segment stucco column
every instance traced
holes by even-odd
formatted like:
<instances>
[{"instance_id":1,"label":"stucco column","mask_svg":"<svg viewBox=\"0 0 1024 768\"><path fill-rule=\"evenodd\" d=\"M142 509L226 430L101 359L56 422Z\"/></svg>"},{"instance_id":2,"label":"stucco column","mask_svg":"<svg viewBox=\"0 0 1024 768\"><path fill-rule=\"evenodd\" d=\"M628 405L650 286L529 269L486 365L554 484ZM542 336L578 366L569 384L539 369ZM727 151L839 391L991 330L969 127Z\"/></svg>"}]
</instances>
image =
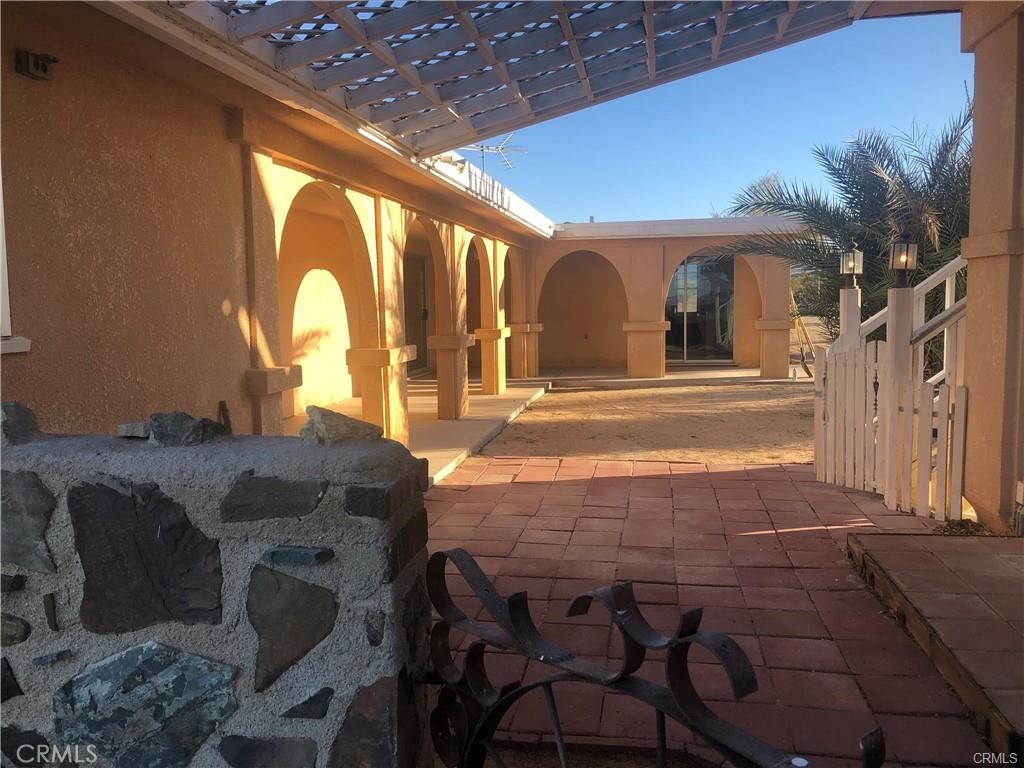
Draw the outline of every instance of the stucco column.
<instances>
[{"instance_id":1,"label":"stucco column","mask_svg":"<svg viewBox=\"0 0 1024 768\"><path fill-rule=\"evenodd\" d=\"M535 323L512 323L509 327L511 334L511 352L512 356L511 365L511 376L518 379L533 378L539 376L539 335L543 330L543 324L534 322Z\"/></svg>"},{"instance_id":2,"label":"stucco column","mask_svg":"<svg viewBox=\"0 0 1024 768\"><path fill-rule=\"evenodd\" d=\"M790 314L790 270L788 262L775 257L764 257L760 266L761 276L762 310L761 316L755 323L755 327L761 334L761 366L760 375L764 378L787 378L789 374L790 331L794 324Z\"/></svg>"},{"instance_id":3,"label":"stucco column","mask_svg":"<svg viewBox=\"0 0 1024 768\"><path fill-rule=\"evenodd\" d=\"M760 375L763 378L780 379L789 377L789 366L790 332L794 323L788 317L784 319L761 319L755 322L755 327L761 332L761 362Z\"/></svg>"},{"instance_id":4,"label":"stucco column","mask_svg":"<svg viewBox=\"0 0 1024 768\"><path fill-rule=\"evenodd\" d=\"M672 327L667 319L658 321L629 321L622 324L627 336L627 375L631 378L661 378L665 376L665 333Z\"/></svg>"},{"instance_id":5,"label":"stucco column","mask_svg":"<svg viewBox=\"0 0 1024 768\"><path fill-rule=\"evenodd\" d=\"M275 233L275 215L262 180L270 176L273 163L271 157L253 151L250 145L241 143L242 160L247 294L247 306L239 315L239 321L244 330L250 349L250 369L245 372L246 391L252 399L252 433L262 435L280 435L282 431L282 393L300 385L302 381L301 366L282 366L270 352L279 349L278 329L277 244Z\"/></svg>"},{"instance_id":6,"label":"stucco column","mask_svg":"<svg viewBox=\"0 0 1024 768\"><path fill-rule=\"evenodd\" d=\"M443 420L459 419L469 412L469 386L467 356L467 349L474 344L474 337L471 333L447 336L430 336L427 340L427 347L435 352L435 362L437 377L437 418Z\"/></svg>"},{"instance_id":7,"label":"stucco column","mask_svg":"<svg viewBox=\"0 0 1024 768\"><path fill-rule=\"evenodd\" d=\"M1000 532L1013 527L1014 492L1024 476L1024 3L968 2L962 10L962 50L975 53L975 73L970 235L962 244L962 254L968 261L965 380L968 392L965 473L965 495L984 524Z\"/></svg>"},{"instance_id":8,"label":"stucco column","mask_svg":"<svg viewBox=\"0 0 1024 768\"><path fill-rule=\"evenodd\" d=\"M481 381L483 394L494 395L503 393L506 389L506 377L505 340L510 334L510 328L480 328L473 334L481 349Z\"/></svg>"},{"instance_id":9,"label":"stucco column","mask_svg":"<svg viewBox=\"0 0 1024 768\"><path fill-rule=\"evenodd\" d=\"M359 371L362 413L363 420L380 425L384 431L384 437L409 445L409 424L407 406L407 389L406 364L416 358L416 345L404 345L390 348L354 348L347 350L346 359L349 366Z\"/></svg>"}]
</instances>

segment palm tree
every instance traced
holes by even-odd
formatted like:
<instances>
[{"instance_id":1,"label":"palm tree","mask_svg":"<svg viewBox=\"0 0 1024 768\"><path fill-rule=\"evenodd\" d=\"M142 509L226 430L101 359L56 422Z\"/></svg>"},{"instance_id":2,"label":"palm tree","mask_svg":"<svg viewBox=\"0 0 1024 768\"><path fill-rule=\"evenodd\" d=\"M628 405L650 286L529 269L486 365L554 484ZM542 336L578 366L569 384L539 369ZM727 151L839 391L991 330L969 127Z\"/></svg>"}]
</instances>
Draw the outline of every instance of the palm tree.
<instances>
[{"instance_id":1,"label":"palm tree","mask_svg":"<svg viewBox=\"0 0 1024 768\"><path fill-rule=\"evenodd\" d=\"M887 264L889 244L906 234L919 243L919 268L911 280L916 283L960 254L960 241L968 234L972 113L970 101L962 112L954 116L937 137L918 130L894 135L868 130L842 146L817 146L812 152L832 185L830 191L785 181L774 175L764 177L737 195L730 215L778 215L802 221L807 228L797 233L767 232L715 250L716 255L764 254L784 258L792 265L800 291L799 304L802 313L821 317L824 327L833 339L838 333L838 292L844 281L838 270L840 254L855 245L864 252L864 273L861 279L863 320L885 305L887 289L895 282Z\"/></svg>"}]
</instances>

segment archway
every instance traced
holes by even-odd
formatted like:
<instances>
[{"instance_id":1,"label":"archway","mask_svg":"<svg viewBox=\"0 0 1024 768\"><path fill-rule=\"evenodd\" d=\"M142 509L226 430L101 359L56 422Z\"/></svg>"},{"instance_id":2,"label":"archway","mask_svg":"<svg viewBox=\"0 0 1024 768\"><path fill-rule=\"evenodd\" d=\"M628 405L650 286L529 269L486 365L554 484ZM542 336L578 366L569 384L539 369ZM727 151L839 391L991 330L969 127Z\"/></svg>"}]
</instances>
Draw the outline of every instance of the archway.
<instances>
[{"instance_id":1,"label":"archway","mask_svg":"<svg viewBox=\"0 0 1024 768\"><path fill-rule=\"evenodd\" d=\"M512 297L513 291L512 261L509 252L505 254L501 281L498 291L499 308L502 312L501 316L506 327L513 323ZM511 334L504 339L506 365L511 372L512 350L512 339Z\"/></svg>"},{"instance_id":2,"label":"archway","mask_svg":"<svg viewBox=\"0 0 1024 768\"><path fill-rule=\"evenodd\" d=\"M691 255L678 265L668 283L665 302L665 319L671 324L666 333L666 364L728 362L733 360L735 334L735 288L733 257L706 257Z\"/></svg>"},{"instance_id":3,"label":"archway","mask_svg":"<svg viewBox=\"0 0 1024 768\"><path fill-rule=\"evenodd\" d=\"M357 373L349 368L345 357L349 348L366 344L375 347L376 323L376 302L368 256L355 214L341 190L326 183L314 182L303 187L293 199L284 224L277 264L280 343L280 358L285 365L302 365L303 385L282 394L282 414L284 418L301 417L305 406L318 405L362 415L357 401L362 387Z\"/></svg>"},{"instance_id":4,"label":"archway","mask_svg":"<svg viewBox=\"0 0 1024 768\"><path fill-rule=\"evenodd\" d=\"M578 251L567 254L557 261L544 278L539 301L538 319L545 329L540 335L540 366L545 367L622 367L626 365L627 343L623 325L628 316L626 292L618 271L606 258L592 251Z\"/></svg>"},{"instance_id":5,"label":"archway","mask_svg":"<svg viewBox=\"0 0 1024 768\"><path fill-rule=\"evenodd\" d=\"M415 345L417 350L416 359L409 364L410 374L424 375L435 369L435 353L428 348L427 337L451 333L451 304L447 271L445 267L443 245L436 227L430 222L416 216L409 228L403 253L404 316L406 344Z\"/></svg>"},{"instance_id":6,"label":"archway","mask_svg":"<svg viewBox=\"0 0 1024 768\"><path fill-rule=\"evenodd\" d=\"M493 327L490 271L486 247L478 237L474 237L467 248L465 256L466 324L467 332L472 334L481 329ZM481 366L482 344L478 341L467 350L468 369L471 376L480 376Z\"/></svg>"}]
</instances>

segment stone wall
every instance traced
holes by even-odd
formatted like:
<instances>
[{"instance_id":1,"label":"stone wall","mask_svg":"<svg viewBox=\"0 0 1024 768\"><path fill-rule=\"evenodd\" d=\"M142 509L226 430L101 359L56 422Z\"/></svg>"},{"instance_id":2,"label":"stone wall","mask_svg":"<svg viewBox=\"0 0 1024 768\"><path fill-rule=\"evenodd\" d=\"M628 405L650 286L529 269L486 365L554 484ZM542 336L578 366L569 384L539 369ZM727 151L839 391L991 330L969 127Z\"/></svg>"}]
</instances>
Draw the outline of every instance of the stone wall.
<instances>
[{"instance_id":1,"label":"stone wall","mask_svg":"<svg viewBox=\"0 0 1024 768\"><path fill-rule=\"evenodd\" d=\"M339 427L327 412L303 438L230 437L218 423L169 413L123 429L130 437L40 435L30 411L4 403L2 463L3 657L3 749L5 765L31 765L36 743L78 747L79 760L125 768L156 766L405 767L426 761L424 700L411 683L425 658L429 607L424 587L426 525L423 501L427 467L396 442L374 438L374 427L357 422Z\"/></svg>"}]
</instances>

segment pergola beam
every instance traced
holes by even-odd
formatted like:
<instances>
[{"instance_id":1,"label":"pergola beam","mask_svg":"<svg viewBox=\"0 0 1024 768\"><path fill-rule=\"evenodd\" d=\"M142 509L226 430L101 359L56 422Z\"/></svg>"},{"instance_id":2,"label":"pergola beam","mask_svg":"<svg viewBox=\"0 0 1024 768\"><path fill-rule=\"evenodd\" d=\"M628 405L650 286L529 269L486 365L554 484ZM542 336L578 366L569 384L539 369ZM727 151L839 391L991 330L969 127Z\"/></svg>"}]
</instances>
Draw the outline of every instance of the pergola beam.
<instances>
[{"instance_id":1,"label":"pergola beam","mask_svg":"<svg viewBox=\"0 0 1024 768\"><path fill-rule=\"evenodd\" d=\"M588 75L569 15L564 2L555 2L560 26L563 34L568 42L568 46L571 53L580 85L587 101L593 101L593 96Z\"/></svg>"},{"instance_id":2,"label":"pergola beam","mask_svg":"<svg viewBox=\"0 0 1024 768\"><path fill-rule=\"evenodd\" d=\"M711 60L714 61L718 59L721 50L721 46L725 36L729 20L729 2L726 0L722 2L722 9L714 18L716 33L712 41L712 47Z\"/></svg>"},{"instance_id":3,"label":"pergola beam","mask_svg":"<svg viewBox=\"0 0 1024 768\"><path fill-rule=\"evenodd\" d=\"M645 41L646 61L649 80L654 80L656 75L655 46L656 29L654 19L654 0L644 0L644 9L643 22L645 33Z\"/></svg>"},{"instance_id":4,"label":"pergola beam","mask_svg":"<svg viewBox=\"0 0 1024 768\"><path fill-rule=\"evenodd\" d=\"M553 3L545 1L523 3L507 12L493 13L483 18L476 26L479 36L485 40L500 34L512 33L524 25L544 20L554 14ZM467 42L465 33L460 22L460 26L425 35L421 38L394 47L395 58L402 63L427 60L446 50L454 51L465 47ZM321 71L316 78L317 87L324 89L377 75L390 68L381 64L373 65L368 64L354 72L347 71L353 62L346 62ZM453 15L452 5L447 3L430 2L412 4L412 8L419 5L432 6L435 20ZM425 82L435 82L442 78L431 73L430 68L436 64L420 67L421 77ZM410 6L406 6L385 16L404 14ZM502 60L512 57L512 52L502 51ZM459 13L469 13L456 4ZM516 40L528 37L527 33Z\"/></svg>"},{"instance_id":5,"label":"pergola beam","mask_svg":"<svg viewBox=\"0 0 1024 768\"><path fill-rule=\"evenodd\" d=\"M392 79L401 78L407 86L403 90L416 90L439 109L449 109L448 105L442 100L434 86L421 81L415 67L398 61L388 43L382 40L372 40L368 37L365 27L355 14L346 8L335 8L327 12L329 16L338 23L340 27L378 58L397 73ZM361 88L346 94L346 103L350 108L364 105L373 100L362 93L366 88ZM476 131L471 122L456 114L455 116L460 125L472 137L476 137ZM394 87L400 87L397 83Z\"/></svg>"},{"instance_id":6,"label":"pergola beam","mask_svg":"<svg viewBox=\"0 0 1024 768\"><path fill-rule=\"evenodd\" d=\"M295 24L312 19L324 13L324 9L319 4L312 2L283 2L261 7L243 14L236 14L228 17L227 34L229 40L241 42L274 32ZM337 3L328 3L332 6Z\"/></svg>"},{"instance_id":7,"label":"pergola beam","mask_svg":"<svg viewBox=\"0 0 1024 768\"><path fill-rule=\"evenodd\" d=\"M482 34L469 13L463 10L454 1L448 4L453 7L453 15L485 61L489 64L504 84L507 91L506 101L516 103L525 117L531 117L533 113L529 103L520 91L518 82L510 76L504 62L497 57L487 37ZM465 114L461 104L457 111L461 114Z\"/></svg>"}]
</instances>

